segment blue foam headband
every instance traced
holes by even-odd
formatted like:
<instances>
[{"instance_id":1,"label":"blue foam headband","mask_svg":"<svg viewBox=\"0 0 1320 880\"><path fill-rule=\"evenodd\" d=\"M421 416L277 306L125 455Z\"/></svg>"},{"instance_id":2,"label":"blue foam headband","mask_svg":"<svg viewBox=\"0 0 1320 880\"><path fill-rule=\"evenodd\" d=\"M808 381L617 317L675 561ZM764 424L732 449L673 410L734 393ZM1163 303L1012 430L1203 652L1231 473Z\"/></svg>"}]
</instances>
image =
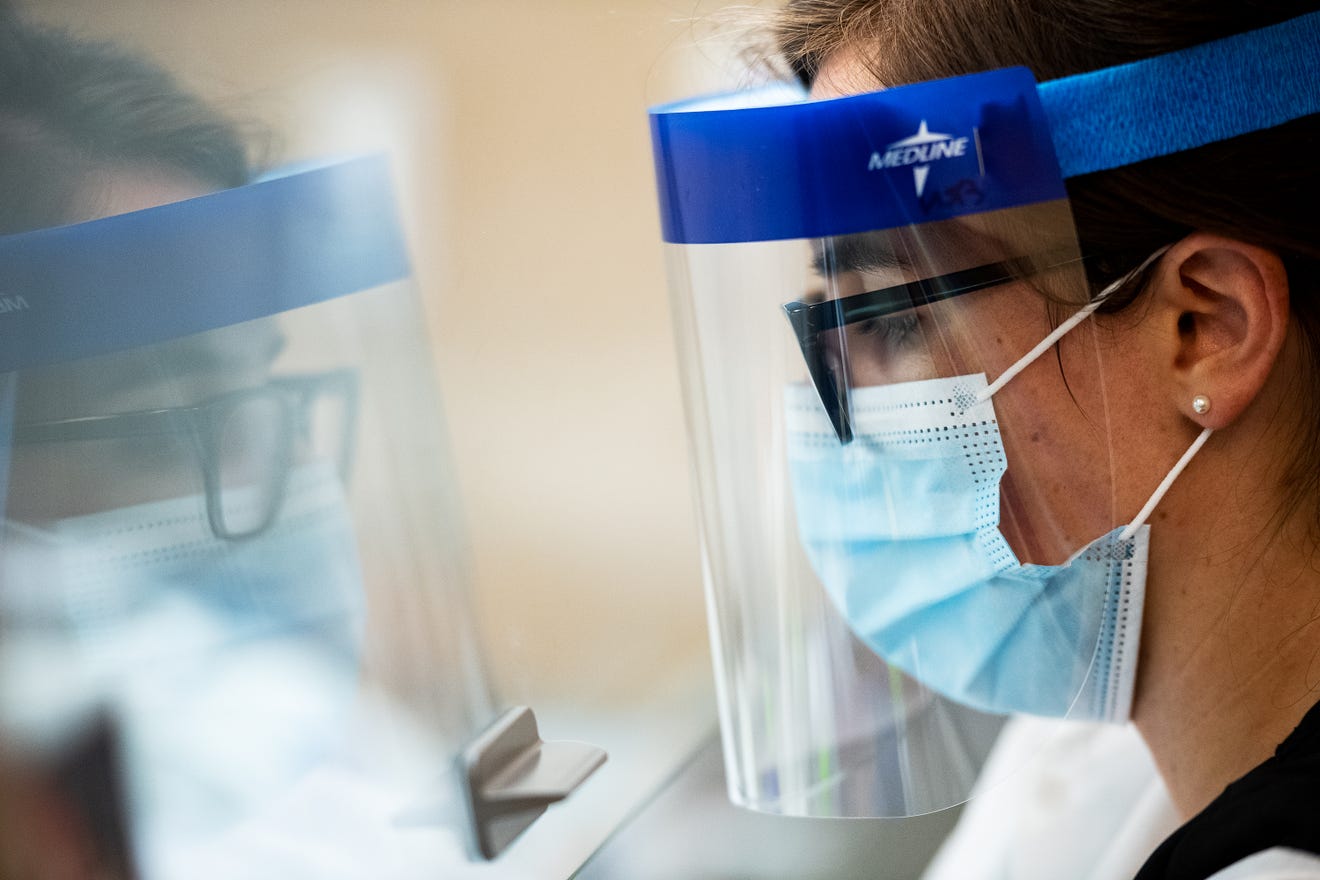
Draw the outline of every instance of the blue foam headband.
<instances>
[{"instance_id":1,"label":"blue foam headband","mask_svg":"<svg viewBox=\"0 0 1320 880\"><path fill-rule=\"evenodd\" d=\"M665 105L650 112L663 238L675 243L713 243L823 237L911 225L1064 197L1063 178L1122 166L1279 125L1320 110L1320 12L1276 25L1141 61L1037 85L1024 67L913 84L834 100L785 102L781 89L773 106L735 106L738 96Z\"/></svg>"},{"instance_id":2,"label":"blue foam headband","mask_svg":"<svg viewBox=\"0 0 1320 880\"><path fill-rule=\"evenodd\" d=\"M1131 63L1041 83L1038 88L1064 178L1111 169L1279 125L1320 111L1320 15L1319 11L1269 27Z\"/></svg>"},{"instance_id":3,"label":"blue foam headband","mask_svg":"<svg viewBox=\"0 0 1320 880\"><path fill-rule=\"evenodd\" d=\"M386 160L377 155L278 176L193 199L83 223L0 237L0 373L134 348L256 319L364 290L407 277L410 271Z\"/></svg>"}]
</instances>

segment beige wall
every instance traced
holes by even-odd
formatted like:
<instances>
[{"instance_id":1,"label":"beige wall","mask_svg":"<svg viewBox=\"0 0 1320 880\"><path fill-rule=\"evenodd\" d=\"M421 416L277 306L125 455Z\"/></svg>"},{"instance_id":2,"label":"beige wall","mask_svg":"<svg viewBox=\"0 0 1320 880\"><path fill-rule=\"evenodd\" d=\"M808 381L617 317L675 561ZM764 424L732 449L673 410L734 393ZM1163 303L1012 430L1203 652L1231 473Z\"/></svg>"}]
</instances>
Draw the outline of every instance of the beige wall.
<instances>
[{"instance_id":1,"label":"beige wall","mask_svg":"<svg viewBox=\"0 0 1320 880\"><path fill-rule=\"evenodd\" d=\"M613 703L679 678L708 680L704 614L681 411L652 184L646 106L693 89L726 53L718 41L694 39L690 20L715 6L687 1L529 0L340 2L329 0L31 0L26 5L39 17L141 47L234 112L271 124L282 137L273 152L282 158L380 148L393 150L416 267L430 317L473 556L477 609L499 691L510 697Z\"/></svg>"}]
</instances>

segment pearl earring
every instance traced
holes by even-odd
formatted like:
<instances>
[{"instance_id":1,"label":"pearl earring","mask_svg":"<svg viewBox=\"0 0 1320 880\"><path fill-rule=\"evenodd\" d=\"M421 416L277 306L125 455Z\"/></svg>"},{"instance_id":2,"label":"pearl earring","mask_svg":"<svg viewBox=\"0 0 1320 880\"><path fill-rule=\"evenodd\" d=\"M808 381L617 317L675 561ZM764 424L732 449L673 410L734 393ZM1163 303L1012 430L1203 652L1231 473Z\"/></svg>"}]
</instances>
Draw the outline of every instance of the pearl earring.
<instances>
[{"instance_id":1,"label":"pearl earring","mask_svg":"<svg viewBox=\"0 0 1320 880\"><path fill-rule=\"evenodd\" d=\"M1196 395L1192 402L1192 408L1197 414L1204 415L1210 410L1211 406L1209 398L1204 395Z\"/></svg>"}]
</instances>

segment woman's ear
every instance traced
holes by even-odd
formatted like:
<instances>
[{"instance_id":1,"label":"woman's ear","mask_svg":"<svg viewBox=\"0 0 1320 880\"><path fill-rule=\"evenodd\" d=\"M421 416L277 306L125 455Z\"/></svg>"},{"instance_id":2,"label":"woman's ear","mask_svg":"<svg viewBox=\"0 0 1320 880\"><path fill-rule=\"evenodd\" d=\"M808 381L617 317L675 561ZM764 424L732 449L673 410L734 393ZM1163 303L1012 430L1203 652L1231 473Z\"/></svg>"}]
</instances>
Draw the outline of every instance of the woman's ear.
<instances>
[{"instance_id":1,"label":"woman's ear","mask_svg":"<svg viewBox=\"0 0 1320 880\"><path fill-rule=\"evenodd\" d=\"M1221 429L1233 423L1259 394L1284 344L1290 317L1288 280L1281 259L1270 250L1212 233L1195 232L1171 247L1162 258L1148 289L1162 347L1159 358L1168 368L1170 403L1202 427Z\"/></svg>"}]
</instances>

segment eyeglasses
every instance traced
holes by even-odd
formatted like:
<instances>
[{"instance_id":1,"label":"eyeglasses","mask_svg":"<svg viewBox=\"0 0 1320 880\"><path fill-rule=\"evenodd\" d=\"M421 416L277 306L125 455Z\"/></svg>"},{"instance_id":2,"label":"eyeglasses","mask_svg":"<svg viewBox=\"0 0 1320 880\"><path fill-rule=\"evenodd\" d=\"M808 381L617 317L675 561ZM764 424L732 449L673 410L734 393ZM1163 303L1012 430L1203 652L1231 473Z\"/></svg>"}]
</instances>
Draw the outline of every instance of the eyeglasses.
<instances>
[{"instance_id":1,"label":"eyeglasses","mask_svg":"<svg viewBox=\"0 0 1320 880\"><path fill-rule=\"evenodd\" d=\"M329 458L346 481L351 460L358 391L357 372L347 369L314 374L279 376L263 385L218 395L194 405L19 424L14 426L14 443L40 443L140 438L181 434L190 438L202 471L210 527L217 537L231 541L254 537L272 526L282 506L292 467L302 458Z\"/></svg>"},{"instance_id":2,"label":"eyeglasses","mask_svg":"<svg viewBox=\"0 0 1320 880\"><path fill-rule=\"evenodd\" d=\"M797 338L810 376L841 443L846 445L853 439L846 372L839 352L843 350L842 339L829 336L841 337L843 328L849 325L890 315L1017 280L1029 275L1079 261L1066 259L1043 266L1038 259L1021 258L987 264L930 278L816 303L797 301L784 304L782 308Z\"/></svg>"}]
</instances>

